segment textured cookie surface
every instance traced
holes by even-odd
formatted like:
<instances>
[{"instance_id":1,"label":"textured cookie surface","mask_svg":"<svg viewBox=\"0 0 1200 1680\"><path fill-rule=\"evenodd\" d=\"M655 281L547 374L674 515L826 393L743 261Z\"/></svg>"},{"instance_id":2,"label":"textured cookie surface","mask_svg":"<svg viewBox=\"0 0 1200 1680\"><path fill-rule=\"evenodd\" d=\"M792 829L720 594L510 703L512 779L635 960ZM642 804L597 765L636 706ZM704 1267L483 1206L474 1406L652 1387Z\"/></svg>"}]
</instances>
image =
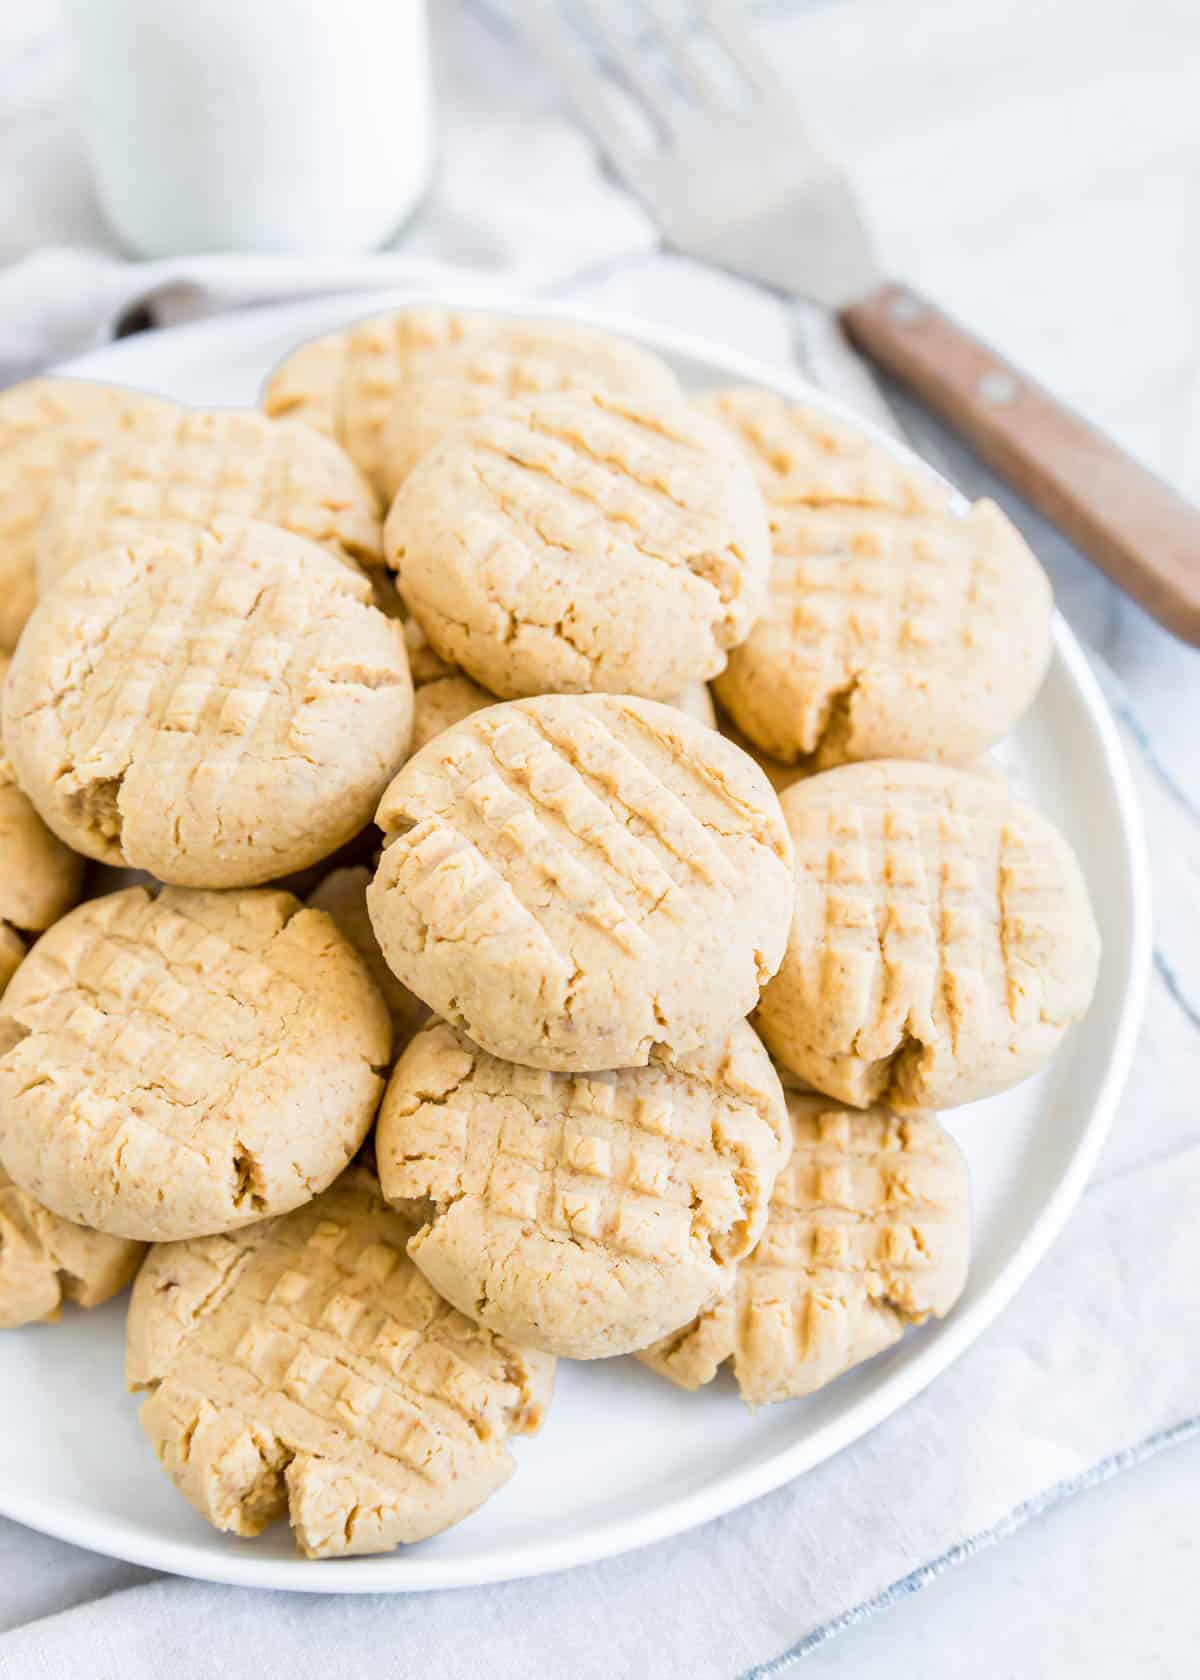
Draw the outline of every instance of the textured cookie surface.
<instances>
[{"instance_id":1,"label":"textured cookie surface","mask_svg":"<svg viewBox=\"0 0 1200 1680\"><path fill-rule=\"evenodd\" d=\"M419 378L422 365L443 352L489 335L499 318L485 314L437 308L418 308L381 313L305 343L292 352L270 376L263 391L262 406L269 416L296 418L336 439L381 495L390 480L385 465L384 432L399 387Z\"/></svg>"},{"instance_id":2,"label":"textured cookie surface","mask_svg":"<svg viewBox=\"0 0 1200 1680\"><path fill-rule=\"evenodd\" d=\"M393 1055L402 1050L428 1013L424 1004L402 985L392 972L384 959L371 925L366 902L366 890L373 872L365 866L355 865L332 869L306 899L310 907L327 913L362 959L388 1009L393 1029Z\"/></svg>"},{"instance_id":3,"label":"textured cookie surface","mask_svg":"<svg viewBox=\"0 0 1200 1680\"><path fill-rule=\"evenodd\" d=\"M265 882L325 857L367 823L380 793L406 754L411 728L412 693L401 629L372 606L368 580L312 544L269 526L229 521L184 543L158 537L109 551L78 567L39 604L26 629L5 690L3 735L20 783L52 830L76 849L104 861L142 868L173 884L219 887Z\"/></svg>"},{"instance_id":4,"label":"textured cookie surface","mask_svg":"<svg viewBox=\"0 0 1200 1680\"><path fill-rule=\"evenodd\" d=\"M444 672L415 685L412 748L414 753L451 726L497 702L496 698L463 674L447 667ZM694 684L667 702L710 728L716 728L715 713L706 685Z\"/></svg>"},{"instance_id":5,"label":"textured cookie surface","mask_svg":"<svg viewBox=\"0 0 1200 1680\"><path fill-rule=\"evenodd\" d=\"M82 883L83 860L49 832L18 785L0 738L0 995L24 953L26 935L43 931L76 902ZM7 655L0 653L0 689L2 693L9 663Z\"/></svg>"},{"instance_id":6,"label":"textured cookie surface","mask_svg":"<svg viewBox=\"0 0 1200 1680\"><path fill-rule=\"evenodd\" d=\"M787 764L806 759L817 767L882 756L970 764L1012 726L1036 694L1049 658L1052 595L1043 571L1017 531L994 504L980 501L962 518L952 511L947 491L930 475L891 454L851 426L765 392L732 391L707 399L706 405L733 426L751 453L768 506L773 547L768 609L715 682L718 697L735 722L761 749Z\"/></svg>"},{"instance_id":7,"label":"textured cookie surface","mask_svg":"<svg viewBox=\"0 0 1200 1680\"><path fill-rule=\"evenodd\" d=\"M498 696L601 691L667 698L723 669L728 649L745 637L764 603L769 555L765 511L752 475L734 440L721 426L686 405L601 395L552 395L488 412L458 427L407 477L385 526L385 548L406 603L438 653Z\"/></svg>"},{"instance_id":8,"label":"textured cookie surface","mask_svg":"<svg viewBox=\"0 0 1200 1680\"><path fill-rule=\"evenodd\" d=\"M735 1265L753 1246L762 1228L772 1184L785 1157L787 1126L779 1080L752 1029L740 1021L724 1039L677 1062L589 1075L557 1074L498 1061L440 1020L421 1030L400 1059L389 1082L376 1131L376 1152L383 1193L401 1206L427 1200L432 1210L407 1252L439 1292L475 1320L524 1344L578 1359L629 1353L684 1322L727 1287Z\"/></svg>"},{"instance_id":9,"label":"textured cookie surface","mask_svg":"<svg viewBox=\"0 0 1200 1680\"><path fill-rule=\"evenodd\" d=\"M1099 941L1084 882L1073 853L1051 824L992 778L941 767L890 762L843 767L792 785L781 804L795 845L795 905L787 953L760 1006L756 1024L776 1058L819 1090L861 1107L881 1101L900 1109L949 1107L1005 1089L1039 1069L1090 1002L1098 967Z\"/></svg>"},{"instance_id":10,"label":"textured cookie surface","mask_svg":"<svg viewBox=\"0 0 1200 1680\"><path fill-rule=\"evenodd\" d=\"M719 698L742 729L774 756L790 763L814 755L818 766L887 756L959 763L972 762L1012 726L1032 702L1049 662L1052 600L1045 574L1017 531L993 503L979 501L967 515L909 516L839 507L772 509L773 558L769 607L714 684Z\"/></svg>"},{"instance_id":11,"label":"textured cookie surface","mask_svg":"<svg viewBox=\"0 0 1200 1680\"><path fill-rule=\"evenodd\" d=\"M900 1339L907 1327L948 1312L966 1282L970 1237L970 1193L966 1164L957 1146L932 1115L896 1116L881 1108L855 1112L833 1106L824 1097L786 1093L793 1143L792 1157L777 1179L764 1235L737 1271L735 1284L710 1311L639 1356L650 1367L690 1390L712 1380L721 1364L730 1359L742 1396L752 1406L808 1394Z\"/></svg>"},{"instance_id":12,"label":"textured cookie surface","mask_svg":"<svg viewBox=\"0 0 1200 1680\"><path fill-rule=\"evenodd\" d=\"M722 735L748 754L762 770L777 794L781 795L794 782L814 773L811 765L792 765L786 764L766 753L745 735L724 713L717 715L716 726Z\"/></svg>"},{"instance_id":13,"label":"textured cookie surface","mask_svg":"<svg viewBox=\"0 0 1200 1680\"><path fill-rule=\"evenodd\" d=\"M98 1307L130 1283L145 1251L142 1243L98 1233L62 1219L19 1188L0 1167L0 1329L58 1318L65 1301L86 1308Z\"/></svg>"},{"instance_id":14,"label":"textured cookie surface","mask_svg":"<svg viewBox=\"0 0 1200 1680\"><path fill-rule=\"evenodd\" d=\"M401 373L383 433L380 486L390 500L412 469L454 426L510 401L525 403L546 393L603 391L670 402L682 395L675 376L657 356L611 335L565 322L497 318L490 330L477 331L458 344L400 363Z\"/></svg>"},{"instance_id":15,"label":"textured cookie surface","mask_svg":"<svg viewBox=\"0 0 1200 1680\"><path fill-rule=\"evenodd\" d=\"M73 480L89 453L116 444L133 449L178 422L184 411L175 405L140 392L79 380L48 377L31 380L0 393L0 649L12 649L35 603L39 530L48 506L64 484Z\"/></svg>"},{"instance_id":16,"label":"textured cookie surface","mask_svg":"<svg viewBox=\"0 0 1200 1680\"><path fill-rule=\"evenodd\" d=\"M782 956L792 895L790 847L775 795L756 765L711 730L667 706L627 698L550 696L488 708L441 734L410 761L385 794L377 818L389 840L367 897L371 918L389 966L420 997L494 1056L570 1072L641 1065L660 1047L677 1057L718 1039L749 1010Z\"/></svg>"},{"instance_id":17,"label":"textured cookie surface","mask_svg":"<svg viewBox=\"0 0 1200 1680\"><path fill-rule=\"evenodd\" d=\"M380 564L380 519L375 495L346 455L330 439L301 424L271 421L257 412L233 410L173 411L157 425L145 425L90 452L72 473L62 478L44 513L38 536L37 575L43 591L74 567L116 543L136 542L148 528L190 544L196 530L223 518L262 521L318 544L337 555L371 565Z\"/></svg>"},{"instance_id":18,"label":"textured cookie surface","mask_svg":"<svg viewBox=\"0 0 1200 1680\"><path fill-rule=\"evenodd\" d=\"M842 504L916 514L943 511L951 505L948 491L932 472L880 444L857 424L821 409L787 399L766 388L736 387L704 392L693 401L732 430L744 448L769 505Z\"/></svg>"},{"instance_id":19,"label":"textured cookie surface","mask_svg":"<svg viewBox=\"0 0 1200 1680\"><path fill-rule=\"evenodd\" d=\"M416 620L410 618L404 622L404 635L415 692L412 743L414 753L445 729L489 705L497 703L497 698L435 653ZM716 712L707 684L694 683L666 702L711 728L717 728Z\"/></svg>"},{"instance_id":20,"label":"textured cookie surface","mask_svg":"<svg viewBox=\"0 0 1200 1680\"><path fill-rule=\"evenodd\" d=\"M265 890L221 894L136 887L83 903L43 936L10 982L0 1010L0 1162L23 1189L63 1217L111 1234L153 1241L223 1231L302 1204L327 1186L363 1142L381 1094L391 1035L386 1010L360 959L324 913L302 907L290 894Z\"/></svg>"},{"instance_id":21,"label":"textured cookie surface","mask_svg":"<svg viewBox=\"0 0 1200 1680\"><path fill-rule=\"evenodd\" d=\"M313 1558L383 1551L436 1534L473 1511L506 1481L515 1466L505 1443L509 1435L536 1431L551 1393L554 1361L482 1330L439 1298L403 1251L411 1226L385 1205L372 1174L355 1167L309 1207L234 1234L156 1247L147 1259L130 1303L126 1373L132 1389L151 1389L140 1419L165 1469L195 1508L219 1529L252 1536L287 1511L300 1549Z\"/></svg>"}]
</instances>

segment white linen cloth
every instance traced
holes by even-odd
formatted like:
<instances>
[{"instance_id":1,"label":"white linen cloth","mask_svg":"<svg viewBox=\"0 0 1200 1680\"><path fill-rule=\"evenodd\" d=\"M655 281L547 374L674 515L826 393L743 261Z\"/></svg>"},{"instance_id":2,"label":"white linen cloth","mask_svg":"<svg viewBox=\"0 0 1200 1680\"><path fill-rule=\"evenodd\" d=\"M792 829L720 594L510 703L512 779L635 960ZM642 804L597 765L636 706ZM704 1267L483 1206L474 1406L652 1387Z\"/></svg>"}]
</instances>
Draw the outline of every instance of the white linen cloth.
<instances>
[{"instance_id":1,"label":"white linen cloth","mask_svg":"<svg viewBox=\"0 0 1200 1680\"><path fill-rule=\"evenodd\" d=\"M626 1557L525 1583L409 1598L304 1598L227 1589L156 1576L0 1523L0 1680L69 1675L324 1679L341 1673L448 1674L464 1680L676 1675L703 1680L774 1673L848 1623L924 1582L1056 1500L1200 1429L1200 1268L1194 1262L1200 1155L1194 1096L1200 1056L1200 776L1152 745L1145 718L1197 706L1195 671L1185 678L1180 650L1040 525L1021 514L1077 629L1117 658L1125 683L1097 661L1122 723L1145 803L1163 919L1148 1018L1116 1129L1080 1207L1033 1278L984 1337L922 1396L866 1438L795 1483L698 1531ZM0 251L14 257L36 242L44 247L0 272L0 371L12 379L136 324L160 324L266 299L411 281L434 289L450 265L516 291L569 296L584 305L662 319L781 363L793 355L795 318L777 298L661 253L644 215L598 171L588 146L557 111L551 91L502 31L447 7L440 39L447 105L442 173L428 209L393 255L319 265L224 257L143 265L122 262L62 164L79 165L58 127L26 120L39 87L53 112L61 61L53 37L36 36L25 54L24 117L0 108L0 176L15 158L27 185L7 223L0 211ZM961 452L922 426L915 439L969 491L994 490ZM39 181L62 202L49 221ZM49 236L81 243L44 249Z\"/></svg>"}]
</instances>

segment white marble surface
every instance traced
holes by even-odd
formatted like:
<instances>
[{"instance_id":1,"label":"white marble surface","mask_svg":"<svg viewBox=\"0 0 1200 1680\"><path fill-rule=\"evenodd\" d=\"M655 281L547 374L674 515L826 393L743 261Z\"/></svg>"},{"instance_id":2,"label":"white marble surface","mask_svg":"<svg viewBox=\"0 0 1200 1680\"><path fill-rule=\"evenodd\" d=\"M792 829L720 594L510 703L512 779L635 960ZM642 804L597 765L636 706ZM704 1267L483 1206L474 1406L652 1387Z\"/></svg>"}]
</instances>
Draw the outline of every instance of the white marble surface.
<instances>
[{"instance_id":1,"label":"white marble surface","mask_svg":"<svg viewBox=\"0 0 1200 1680\"><path fill-rule=\"evenodd\" d=\"M829 0L805 7L766 6L759 28L817 128L846 159L868 207L889 269L916 282L1193 496L1200 497L1200 17L1195 0L904 0ZM1192 1675L1200 1623L1194 1520L1200 1500L1200 1442L1174 1448L1040 1518L888 1611L847 1631L805 1659L818 1671L865 1677L887 1668L922 1676L1110 1676ZM1165 1151L1194 1149L1200 1135L1191 1096L1200 1066L1200 806L1200 655L1176 645L1061 545L1038 533L1064 608L1112 673L1150 823L1159 911L1158 964L1151 1020L1122 1123L1100 1169L1114 1179L1155 1129ZM48 0L0 11L0 264L47 243L107 244L74 136L70 76ZM502 29L445 0L441 15L442 79L479 119L448 134L438 204L442 227L454 218L455 182L465 170L504 169L487 144L489 95L474 94L509 56ZM595 247L592 299L652 315L671 312L669 270L639 262L651 243L642 217L615 197ZM543 77L529 68L505 91L532 118L555 98ZM479 249L478 267L500 266L508 254ZM431 236L418 224L409 242L419 251Z\"/></svg>"}]
</instances>

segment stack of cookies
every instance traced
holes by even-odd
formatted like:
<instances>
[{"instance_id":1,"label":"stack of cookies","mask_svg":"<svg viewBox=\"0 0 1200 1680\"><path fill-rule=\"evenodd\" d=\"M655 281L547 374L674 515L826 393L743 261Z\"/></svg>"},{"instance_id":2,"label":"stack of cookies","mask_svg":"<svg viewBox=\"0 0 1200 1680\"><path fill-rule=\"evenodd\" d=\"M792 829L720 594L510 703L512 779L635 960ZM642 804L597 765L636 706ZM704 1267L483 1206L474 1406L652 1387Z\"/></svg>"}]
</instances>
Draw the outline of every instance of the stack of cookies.
<instances>
[{"instance_id":1,"label":"stack of cookies","mask_svg":"<svg viewBox=\"0 0 1200 1680\"><path fill-rule=\"evenodd\" d=\"M954 1305L968 1272L970 1194L964 1160L937 1113L1004 1089L1038 1070L1091 1000L1099 945L1080 869L1061 835L978 762L1032 702L1049 657L1051 594L1037 562L996 507L960 512L939 480L829 415L753 389L688 396L649 352L582 326L428 309L380 316L299 348L268 381L261 413L199 412L138 393L48 378L0 395L0 645L5 663L0 764L0 1325L57 1318L63 1301L93 1307L133 1282L126 1368L153 1449L186 1498L219 1529L252 1536L285 1511L307 1556L377 1551L430 1536L475 1510L515 1469L508 1438L539 1428L557 1360L635 1355L669 1381L695 1389L727 1363L749 1405L805 1395Z\"/></svg>"}]
</instances>

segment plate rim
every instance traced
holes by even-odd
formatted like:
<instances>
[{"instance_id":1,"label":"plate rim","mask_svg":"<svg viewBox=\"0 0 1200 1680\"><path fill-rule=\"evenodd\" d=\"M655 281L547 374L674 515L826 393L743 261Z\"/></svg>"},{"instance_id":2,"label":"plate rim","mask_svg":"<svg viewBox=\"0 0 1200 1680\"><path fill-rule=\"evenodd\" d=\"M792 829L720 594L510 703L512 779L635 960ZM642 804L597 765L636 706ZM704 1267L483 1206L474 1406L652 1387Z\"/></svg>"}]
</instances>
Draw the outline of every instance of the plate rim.
<instances>
[{"instance_id":1,"label":"plate rim","mask_svg":"<svg viewBox=\"0 0 1200 1680\"><path fill-rule=\"evenodd\" d=\"M1120 824L1113 839L1120 850L1128 898L1128 952L1106 1069L1074 1150L1008 1264L970 1305L939 1323L916 1354L885 1382L800 1440L752 1465L727 1470L699 1489L664 1499L653 1509L594 1522L565 1539L533 1540L473 1558L427 1557L405 1548L385 1556L322 1561L211 1552L204 1543L143 1534L130 1519L98 1516L61 1499L13 1492L0 1485L0 1514L55 1538L149 1569L217 1583L309 1593L419 1592L497 1583L548 1574L626 1553L695 1528L774 1490L845 1448L905 1406L966 1350L1014 1297L1054 1242L1083 1191L1107 1134L1131 1064L1147 995L1152 955L1150 875L1144 827L1131 770L1111 710L1075 634L1055 610L1052 663L1060 663L1094 734ZM254 316L283 327L293 317L305 337L332 329L312 322L344 309L343 323L392 307L428 303L561 318L625 335L667 355L720 367L735 381L764 386L851 420L894 453L922 460L843 400L813 386L795 372L653 322L576 308L558 299L539 299L467 283L432 293L421 286L315 295L302 301L260 305L154 331L155 343L218 341ZM46 370L57 375L114 379L92 370L122 356L120 339Z\"/></svg>"}]
</instances>

